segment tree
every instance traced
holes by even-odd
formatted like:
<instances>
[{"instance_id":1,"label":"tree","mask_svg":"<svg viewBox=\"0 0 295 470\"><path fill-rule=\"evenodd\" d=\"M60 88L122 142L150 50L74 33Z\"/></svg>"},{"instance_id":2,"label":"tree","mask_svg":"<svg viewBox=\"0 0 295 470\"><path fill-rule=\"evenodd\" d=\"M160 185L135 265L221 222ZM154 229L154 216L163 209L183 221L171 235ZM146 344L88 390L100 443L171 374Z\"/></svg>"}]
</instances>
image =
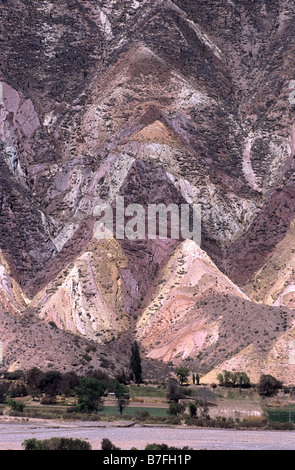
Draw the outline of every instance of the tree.
<instances>
[{"instance_id":1,"label":"tree","mask_svg":"<svg viewBox=\"0 0 295 470\"><path fill-rule=\"evenodd\" d=\"M197 407L196 403L192 402L189 402L189 413L191 417L196 417L197 413Z\"/></svg>"},{"instance_id":2,"label":"tree","mask_svg":"<svg viewBox=\"0 0 295 470\"><path fill-rule=\"evenodd\" d=\"M209 388L205 387L201 387L194 390L193 398L196 404L198 405L205 406L209 404L216 403L216 395Z\"/></svg>"},{"instance_id":3,"label":"tree","mask_svg":"<svg viewBox=\"0 0 295 470\"><path fill-rule=\"evenodd\" d=\"M179 403L170 403L169 407L169 411L168 411L170 415L175 416L180 415L178 414L183 414L185 410L185 406Z\"/></svg>"},{"instance_id":4,"label":"tree","mask_svg":"<svg viewBox=\"0 0 295 470\"><path fill-rule=\"evenodd\" d=\"M119 381L115 379L111 379L107 384L107 389L109 393L115 393L120 414L122 415L123 413L124 408L126 408L129 404L129 396L128 389L125 385L120 383Z\"/></svg>"},{"instance_id":5,"label":"tree","mask_svg":"<svg viewBox=\"0 0 295 470\"><path fill-rule=\"evenodd\" d=\"M106 388L105 384L97 379L91 378L81 378L79 383L74 389L78 397L78 401L77 410L83 413L88 413L101 411L103 408L103 400L102 398L105 392Z\"/></svg>"},{"instance_id":6,"label":"tree","mask_svg":"<svg viewBox=\"0 0 295 470\"><path fill-rule=\"evenodd\" d=\"M44 374L41 370L36 367L34 367L27 372L26 377L26 383L28 387L31 394L36 391L39 390L41 380L44 376Z\"/></svg>"},{"instance_id":7,"label":"tree","mask_svg":"<svg viewBox=\"0 0 295 470\"><path fill-rule=\"evenodd\" d=\"M62 375L62 381L59 388L60 388L60 393L67 396L71 396L75 387L79 384L79 378L75 372L68 372Z\"/></svg>"},{"instance_id":8,"label":"tree","mask_svg":"<svg viewBox=\"0 0 295 470\"><path fill-rule=\"evenodd\" d=\"M5 403L8 391L8 386L4 384L0 384L0 404Z\"/></svg>"},{"instance_id":9,"label":"tree","mask_svg":"<svg viewBox=\"0 0 295 470\"><path fill-rule=\"evenodd\" d=\"M167 384L167 392L166 396L169 401L178 402L179 399L183 397L183 393L176 380L170 380Z\"/></svg>"},{"instance_id":10,"label":"tree","mask_svg":"<svg viewBox=\"0 0 295 470\"><path fill-rule=\"evenodd\" d=\"M190 371L187 367L181 366L182 367L178 367L175 371L175 373L179 380L180 385L182 385L187 382Z\"/></svg>"},{"instance_id":11,"label":"tree","mask_svg":"<svg viewBox=\"0 0 295 470\"><path fill-rule=\"evenodd\" d=\"M49 371L45 373L44 373L39 383L39 387L42 392L49 396L54 397L57 395L60 390L63 378L61 373L57 371Z\"/></svg>"},{"instance_id":12,"label":"tree","mask_svg":"<svg viewBox=\"0 0 295 470\"><path fill-rule=\"evenodd\" d=\"M237 375L237 385L243 388L250 387L251 383L250 384L250 379L245 372L238 372Z\"/></svg>"},{"instance_id":13,"label":"tree","mask_svg":"<svg viewBox=\"0 0 295 470\"><path fill-rule=\"evenodd\" d=\"M282 388L282 383L276 379L276 378L271 375L268 375L262 374L259 381L258 388L259 395L267 397L272 396L277 394L279 389Z\"/></svg>"},{"instance_id":14,"label":"tree","mask_svg":"<svg viewBox=\"0 0 295 470\"><path fill-rule=\"evenodd\" d=\"M132 346L131 352L130 365L130 369L136 383L138 384L142 383L142 370L140 353L138 345L139 344L135 341Z\"/></svg>"},{"instance_id":15,"label":"tree","mask_svg":"<svg viewBox=\"0 0 295 470\"><path fill-rule=\"evenodd\" d=\"M45 447L42 440L38 440L35 438L25 440L22 444L23 449L29 451L41 450L45 450Z\"/></svg>"}]
</instances>

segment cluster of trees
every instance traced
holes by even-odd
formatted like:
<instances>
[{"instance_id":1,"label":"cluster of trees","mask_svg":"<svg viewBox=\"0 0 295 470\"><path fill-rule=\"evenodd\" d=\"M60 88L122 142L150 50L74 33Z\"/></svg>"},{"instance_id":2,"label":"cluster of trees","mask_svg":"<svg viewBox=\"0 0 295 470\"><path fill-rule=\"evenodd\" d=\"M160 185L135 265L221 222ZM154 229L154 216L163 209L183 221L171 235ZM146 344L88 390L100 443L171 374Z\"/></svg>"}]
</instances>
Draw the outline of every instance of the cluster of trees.
<instances>
[{"instance_id":1,"label":"cluster of trees","mask_svg":"<svg viewBox=\"0 0 295 470\"><path fill-rule=\"evenodd\" d=\"M104 398L109 392L115 395L120 413L122 414L124 409L129 403L129 397L127 385L132 380L138 384L142 383L142 369L140 353L137 342L134 342L131 349L129 374L124 371L115 378L110 378L106 372L100 370L91 372L87 377L80 377L74 372L63 373L53 370L45 372L35 367L25 373L22 371L16 371L12 373L4 372L3 377L7 381L0 384L0 402L10 404L12 411L23 411L25 404L12 400L14 391L14 396L25 396L30 395L34 398L41 397L41 404L54 404L56 401L56 396L60 395L68 397L74 395L77 399L77 405L74 410L83 413L89 413L98 412L103 409ZM9 381L17 381L12 389L9 385Z\"/></svg>"},{"instance_id":2,"label":"cluster of trees","mask_svg":"<svg viewBox=\"0 0 295 470\"><path fill-rule=\"evenodd\" d=\"M78 402L76 410L83 413L89 413L98 412L103 410L103 397L108 393L114 393L116 397L118 407L121 415L122 415L124 409L129 403L129 395L127 386L114 379L110 379L106 382L93 378L82 378L74 389Z\"/></svg>"},{"instance_id":3,"label":"cluster of trees","mask_svg":"<svg viewBox=\"0 0 295 470\"><path fill-rule=\"evenodd\" d=\"M177 381L172 379L167 383L166 398L170 401L169 408L169 414L173 416L184 414L186 406L179 401L183 399L189 400L189 412L191 417L196 417L198 409L201 409L201 414L204 415L208 412L208 404L216 402L216 397L214 393L207 387L193 388L189 388L181 386Z\"/></svg>"},{"instance_id":4,"label":"cluster of trees","mask_svg":"<svg viewBox=\"0 0 295 470\"><path fill-rule=\"evenodd\" d=\"M220 385L222 386L229 387L238 387L245 388L250 387L250 379L245 372L233 372L225 370L223 371L217 375L217 381L218 379Z\"/></svg>"},{"instance_id":5,"label":"cluster of trees","mask_svg":"<svg viewBox=\"0 0 295 470\"><path fill-rule=\"evenodd\" d=\"M225 370L218 374L217 378L221 386L230 387L236 387L247 388L251 386L250 379L245 372L233 372ZM278 380L270 374L262 374L257 385L257 389L260 396L265 397L269 397L274 395L278 393L279 389L283 388L282 382Z\"/></svg>"}]
</instances>

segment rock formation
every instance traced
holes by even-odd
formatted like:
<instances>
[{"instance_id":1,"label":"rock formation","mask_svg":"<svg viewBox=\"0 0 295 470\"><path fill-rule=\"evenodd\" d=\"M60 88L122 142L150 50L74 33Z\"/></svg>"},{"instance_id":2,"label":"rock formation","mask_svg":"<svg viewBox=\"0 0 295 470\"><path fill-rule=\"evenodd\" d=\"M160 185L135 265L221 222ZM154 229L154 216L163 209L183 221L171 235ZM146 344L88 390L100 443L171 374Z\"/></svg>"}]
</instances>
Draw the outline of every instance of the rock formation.
<instances>
[{"instance_id":1,"label":"rock formation","mask_svg":"<svg viewBox=\"0 0 295 470\"><path fill-rule=\"evenodd\" d=\"M13 0L1 3L0 16L0 80L4 94L0 111L0 310L7 325L0 330L5 367L26 366L17 349L13 329L23 321L27 322L22 334L22 356L28 358L25 352L37 325L46 329L49 323L57 325L51 347L58 357L55 367L70 368L70 347L58 354L58 341L69 335L74 340L95 342L99 351L117 354L119 369L129 354L130 342L137 337L146 359L175 364L186 362L213 380L218 367L242 367L255 381L260 373L273 370L276 377L288 383L295 383L295 368L293 364L295 304L294 254L292 246L295 212L294 180L295 130L291 81L295 79L294 56L294 26L295 6L287 0L217 0L213 2L206 0L115 0L31 1ZM95 208L107 204L114 206L117 196L124 197L126 204L141 204L146 210L149 204L200 204L202 211L202 242L200 247L184 240L96 240L94 232L98 217ZM35 361L48 368L36 335Z\"/></svg>"}]
</instances>

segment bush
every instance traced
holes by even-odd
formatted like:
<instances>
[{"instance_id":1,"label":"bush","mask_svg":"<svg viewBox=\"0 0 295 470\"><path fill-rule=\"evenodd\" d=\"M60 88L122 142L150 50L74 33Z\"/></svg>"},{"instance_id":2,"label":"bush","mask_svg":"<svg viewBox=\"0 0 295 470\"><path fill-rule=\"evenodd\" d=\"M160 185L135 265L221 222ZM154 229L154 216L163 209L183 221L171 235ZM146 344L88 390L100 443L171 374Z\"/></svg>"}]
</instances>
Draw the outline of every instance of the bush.
<instances>
[{"instance_id":1,"label":"bush","mask_svg":"<svg viewBox=\"0 0 295 470\"><path fill-rule=\"evenodd\" d=\"M101 449L105 451L116 450L121 450L121 449L115 446L108 438L104 438L102 441L101 445Z\"/></svg>"},{"instance_id":2,"label":"bush","mask_svg":"<svg viewBox=\"0 0 295 470\"><path fill-rule=\"evenodd\" d=\"M177 403L170 403L168 413L173 416L176 416L181 414L184 413L185 409L185 406L181 404Z\"/></svg>"},{"instance_id":3,"label":"bush","mask_svg":"<svg viewBox=\"0 0 295 470\"><path fill-rule=\"evenodd\" d=\"M150 415L148 411L137 411L136 414L136 418L140 420L144 420L150 417Z\"/></svg>"},{"instance_id":4,"label":"bush","mask_svg":"<svg viewBox=\"0 0 295 470\"><path fill-rule=\"evenodd\" d=\"M56 404L56 397L53 397L48 395L44 397L40 400L40 404L45 405L52 405Z\"/></svg>"},{"instance_id":5,"label":"bush","mask_svg":"<svg viewBox=\"0 0 295 470\"><path fill-rule=\"evenodd\" d=\"M269 422L268 425L269 428L275 430L293 430L295 429L295 425L291 422L280 423L278 422Z\"/></svg>"},{"instance_id":6,"label":"bush","mask_svg":"<svg viewBox=\"0 0 295 470\"><path fill-rule=\"evenodd\" d=\"M45 450L43 442L38 440L34 438L30 439L25 440L22 444L22 447L26 450L30 451L35 450Z\"/></svg>"},{"instance_id":7,"label":"bush","mask_svg":"<svg viewBox=\"0 0 295 470\"><path fill-rule=\"evenodd\" d=\"M64 438L59 438L55 437L47 440L43 440L29 439L22 443L24 450L57 450L61 451L66 450L70 450L74 451L79 450L92 450L91 445L87 442L80 439Z\"/></svg>"},{"instance_id":8,"label":"bush","mask_svg":"<svg viewBox=\"0 0 295 470\"><path fill-rule=\"evenodd\" d=\"M19 412L23 412L26 405L22 402L17 402L12 399L8 399L7 402L8 406L10 406L13 411Z\"/></svg>"},{"instance_id":9,"label":"bush","mask_svg":"<svg viewBox=\"0 0 295 470\"><path fill-rule=\"evenodd\" d=\"M150 444L146 445L145 450L151 451L156 450L164 451L169 450L188 450L190 449L186 446L181 449L176 447L170 447L166 444L160 444L152 443L154 444Z\"/></svg>"}]
</instances>

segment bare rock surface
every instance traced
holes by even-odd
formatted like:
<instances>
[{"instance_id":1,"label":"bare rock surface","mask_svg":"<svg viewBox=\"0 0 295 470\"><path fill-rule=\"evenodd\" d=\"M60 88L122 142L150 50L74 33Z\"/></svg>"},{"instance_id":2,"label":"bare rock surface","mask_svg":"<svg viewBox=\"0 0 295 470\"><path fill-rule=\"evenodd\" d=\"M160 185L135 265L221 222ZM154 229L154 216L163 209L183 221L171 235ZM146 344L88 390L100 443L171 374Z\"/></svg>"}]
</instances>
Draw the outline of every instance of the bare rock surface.
<instances>
[{"instance_id":1,"label":"bare rock surface","mask_svg":"<svg viewBox=\"0 0 295 470\"><path fill-rule=\"evenodd\" d=\"M288 381L295 381L292 360L295 299L292 236L294 229L294 202L295 108L290 99L290 82L295 79L294 54L294 26L295 6L287 0L232 1L144 0L30 1L13 0L1 3L0 19L0 79L3 90L3 102L0 106L0 307L3 318L0 339L5 344L4 365L28 367L33 363L29 346L33 332L45 329L42 338L35 334L35 361L47 367L42 344L50 321L59 327L45 347L62 367L71 368L72 345L67 351L58 347L65 335L76 335L79 341L91 341L118 357L119 366L124 367L133 339L139 340L146 358L164 363L190 361L207 373L229 360L228 366L236 367L236 358L251 351L246 370L256 378L260 371L271 370L282 375L277 354ZM126 204L139 203L146 209L149 204L200 204L202 209L202 247L193 247L182 240L116 240L100 243L94 237L97 205L109 204L114 206L117 196L124 197ZM17 324L22 333L12 333ZM20 322L29 319L26 327Z\"/></svg>"}]
</instances>

